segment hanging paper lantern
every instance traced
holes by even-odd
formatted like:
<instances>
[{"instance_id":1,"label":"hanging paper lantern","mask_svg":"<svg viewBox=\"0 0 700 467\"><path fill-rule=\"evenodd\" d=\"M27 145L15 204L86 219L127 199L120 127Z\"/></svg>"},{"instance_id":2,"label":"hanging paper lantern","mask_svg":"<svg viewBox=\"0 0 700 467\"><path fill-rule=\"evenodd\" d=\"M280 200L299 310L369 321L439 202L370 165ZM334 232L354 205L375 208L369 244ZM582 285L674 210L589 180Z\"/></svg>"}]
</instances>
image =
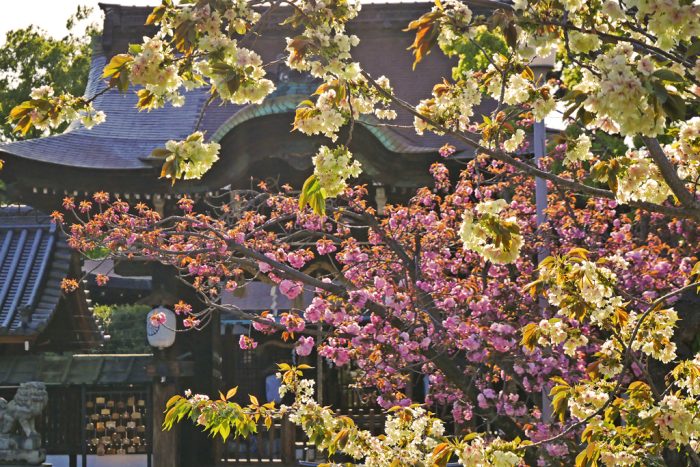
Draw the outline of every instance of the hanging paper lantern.
<instances>
[{"instance_id":1,"label":"hanging paper lantern","mask_svg":"<svg viewBox=\"0 0 700 467\"><path fill-rule=\"evenodd\" d=\"M164 307L157 307L150 311L147 316L146 323L147 337L150 346L162 349L172 346L175 340L176 332L176 317L174 312Z\"/></svg>"}]
</instances>

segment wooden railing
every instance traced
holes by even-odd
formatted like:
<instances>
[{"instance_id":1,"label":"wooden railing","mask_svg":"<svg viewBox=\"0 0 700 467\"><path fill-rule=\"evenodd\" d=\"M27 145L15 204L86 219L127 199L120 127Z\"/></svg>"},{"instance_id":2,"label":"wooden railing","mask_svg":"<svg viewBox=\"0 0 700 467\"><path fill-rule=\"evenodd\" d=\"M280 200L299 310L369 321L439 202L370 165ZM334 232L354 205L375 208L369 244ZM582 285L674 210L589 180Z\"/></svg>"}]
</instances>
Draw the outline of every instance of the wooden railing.
<instances>
[{"instance_id":1,"label":"wooden railing","mask_svg":"<svg viewBox=\"0 0 700 467\"><path fill-rule=\"evenodd\" d=\"M220 449L221 465L230 465L235 464L240 466L253 465L282 465L287 466L300 465L300 462L319 463L327 461L324 453L318 452L315 446L307 441L302 430L285 419L274 423L268 431L261 423L258 428L258 433L250 436L246 439L229 439ZM354 408L337 414L351 417L360 428L365 429L374 434L381 432L384 424L385 416L381 411L374 409L362 409Z\"/></svg>"}]
</instances>

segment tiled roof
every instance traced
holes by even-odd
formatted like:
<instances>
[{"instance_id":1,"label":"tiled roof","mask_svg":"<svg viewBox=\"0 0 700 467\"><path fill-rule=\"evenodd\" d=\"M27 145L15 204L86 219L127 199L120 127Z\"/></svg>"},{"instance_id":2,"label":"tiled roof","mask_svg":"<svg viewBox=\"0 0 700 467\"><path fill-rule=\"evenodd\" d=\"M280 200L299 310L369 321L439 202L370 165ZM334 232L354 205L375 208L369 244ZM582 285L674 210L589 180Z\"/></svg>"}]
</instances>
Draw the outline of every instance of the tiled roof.
<instances>
[{"instance_id":1,"label":"tiled roof","mask_svg":"<svg viewBox=\"0 0 700 467\"><path fill-rule=\"evenodd\" d=\"M102 190L138 198L142 195L207 192L248 182L257 163L267 159L279 158L298 171L309 170L310 164L298 165L324 141L321 137L303 138L297 133L291 133L296 105L308 97L315 87L309 79L287 69L280 59L289 30L278 25L285 12L282 7L266 18L260 36L246 44L260 54L267 67L268 77L274 81L278 90L261 105L205 104L210 96L205 88L185 92L185 105L140 112L136 108L137 97L133 88L123 94L113 89L95 98L95 107L107 113L107 121L89 131L76 123L61 135L0 145L0 157L6 162L2 175L19 194L39 194L19 198L31 204L53 209L54 205L40 195L73 194ZM429 95L433 85L450 75L455 62L437 51L427 56L414 71L412 54L407 50L413 39L412 34L402 31L406 24L431 8L434 3L367 4L347 28L362 39L353 55L373 77L387 75L398 97L413 105ZM374 181L394 186L413 187L428 183L427 166L439 159L437 148L450 141L462 157L472 158L473 151L461 142L432 134L417 136L412 129L413 116L398 108L398 117L391 127L371 121L354 126L358 134L351 146L366 169L365 174ZM203 179L184 181L173 186L166 180L158 178L161 162L148 158L153 149L161 147L169 140L182 140L196 129L204 131L207 138L222 142L221 159ZM112 55L125 52L129 43L140 42L145 34L153 34L153 28L143 26L149 8L102 4L105 15L104 36L95 46L86 96L93 96L105 87L101 70ZM478 12L485 11L479 0L470 0ZM488 113L487 105L474 113Z\"/></svg>"},{"instance_id":2,"label":"tiled roof","mask_svg":"<svg viewBox=\"0 0 700 467\"><path fill-rule=\"evenodd\" d=\"M55 225L51 223L49 217L25 207L0 207L0 335L37 335L46 327L57 307L61 294L60 283L69 271L71 253L65 241L58 233Z\"/></svg>"},{"instance_id":3,"label":"tiled roof","mask_svg":"<svg viewBox=\"0 0 700 467\"><path fill-rule=\"evenodd\" d=\"M203 108L209 96L205 88L196 89L185 93L185 103L182 107L174 108L170 106L148 112L136 110L137 97L134 91L123 93L113 90L98 97L94 104L97 109L102 110L107 114L107 121L90 130L75 124L64 134L0 145L0 150L19 157L47 163L85 169L116 170L150 170L153 166L146 161L153 149L161 147L169 140L184 139L195 130L200 113L205 112L199 128L211 139L219 141L235 126L245 121L258 117L285 113L291 116L299 103L316 89L306 83L278 83L278 90L261 104L244 106L212 104L205 109ZM391 151L397 153L434 153L439 145L431 147L429 140L414 142L401 133L385 126L368 125L367 129L372 133ZM88 89L89 95L104 88L104 84L99 80L99 73L105 65L105 56L100 52L96 52L92 65L91 80L97 75L97 82L92 81Z\"/></svg>"},{"instance_id":4,"label":"tiled roof","mask_svg":"<svg viewBox=\"0 0 700 467\"><path fill-rule=\"evenodd\" d=\"M221 139L243 115L250 117L284 113L289 115L289 130L292 123L295 102L290 97L302 99L308 89L301 93L294 75L280 66L268 68L269 77L277 81L278 91L269 99L285 101L283 106L276 108L273 101L259 106L213 105L203 108L209 96L205 88L187 92L184 106L176 108L169 106L149 112L140 112L135 108L137 97L131 88L125 95L113 90L97 97L95 107L106 112L108 121L90 130L75 125L62 135L0 145L10 170L12 157L42 164L38 170L49 171L56 166L78 170L89 169L91 178L109 180L110 171L137 171L153 180L154 164L147 159L151 151L171 139L182 139L194 131L201 116L200 128L210 138ZM432 3L365 4L358 18L348 28L362 39L354 54L372 76L387 75L398 95L413 104L429 94L433 84L450 75L454 62L438 52L431 54L413 72L411 53L406 50L412 41L411 34L402 31L407 21L430 9ZM150 31L142 25L149 9L102 4L106 16L102 42L96 45L86 95L93 95L106 86L100 74L110 55L123 52L128 42L140 42L143 35ZM446 139L429 133L420 138L408 128L390 128L368 124L365 128L395 157L421 153L435 155L436 150ZM267 64L277 60L284 49L284 38L289 32L279 26L276 18L272 18L261 36L252 45ZM394 123L409 127L413 119L408 113L399 110L399 117ZM231 158L236 158L235 148L224 153ZM308 80L301 79L301 87L310 88ZM281 135L288 134L288 130L280 127ZM65 188L82 189L80 185Z\"/></svg>"},{"instance_id":5,"label":"tiled roof","mask_svg":"<svg viewBox=\"0 0 700 467\"><path fill-rule=\"evenodd\" d=\"M179 108L168 107L147 112L135 109L138 98L133 91L122 93L114 90L97 97L94 103L96 108L105 111L108 120L90 130L76 124L63 134L37 139L15 142L0 146L0 150L25 158L48 163L90 169L143 169L151 166L140 159L149 155L154 148L162 147L168 139L182 139L193 132L200 111L208 96L205 89L199 89L187 93L185 104ZM104 88L104 84L100 78L101 72L105 64L105 56L97 49L94 54L91 69L90 83L87 92L88 96Z\"/></svg>"},{"instance_id":6,"label":"tiled roof","mask_svg":"<svg viewBox=\"0 0 700 467\"><path fill-rule=\"evenodd\" d=\"M41 381L48 385L76 385L83 384L90 385L113 384L142 384L152 382L152 377L147 370L152 361L152 355L148 354L122 355L26 355L11 357L0 357L0 386L13 386L28 381Z\"/></svg>"}]
</instances>

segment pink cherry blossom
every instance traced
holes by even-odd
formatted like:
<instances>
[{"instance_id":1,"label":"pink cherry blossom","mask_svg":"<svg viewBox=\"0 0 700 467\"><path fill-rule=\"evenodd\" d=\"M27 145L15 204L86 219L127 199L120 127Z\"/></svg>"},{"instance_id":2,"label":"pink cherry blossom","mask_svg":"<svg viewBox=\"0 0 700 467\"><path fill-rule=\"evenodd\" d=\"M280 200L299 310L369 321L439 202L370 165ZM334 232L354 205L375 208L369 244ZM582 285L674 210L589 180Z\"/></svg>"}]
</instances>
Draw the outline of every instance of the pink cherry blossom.
<instances>
[{"instance_id":1,"label":"pink cherry blossom","mask_svg":"<svg viewBox=\"0 0 700 467\"><path fill-rule=\"evenodd\" d=\"M301 336L297 342L295 349L296 353L301 356L308 356L313 349L315 343L313 337L307 336Z\"/></svg>"},{"instance_id":2,"label":"pink cherry blossom","mask_svg":"<svg viewBox=\"0 0 700 467\"><path fill-rule=\"evenodd\" d=\"M280 292L284 295L290 299L294 299L302 293L303 289L303 285L302 283L286 279L285 279L280 282L279 287Z\"/></svg>"}]
</instances>

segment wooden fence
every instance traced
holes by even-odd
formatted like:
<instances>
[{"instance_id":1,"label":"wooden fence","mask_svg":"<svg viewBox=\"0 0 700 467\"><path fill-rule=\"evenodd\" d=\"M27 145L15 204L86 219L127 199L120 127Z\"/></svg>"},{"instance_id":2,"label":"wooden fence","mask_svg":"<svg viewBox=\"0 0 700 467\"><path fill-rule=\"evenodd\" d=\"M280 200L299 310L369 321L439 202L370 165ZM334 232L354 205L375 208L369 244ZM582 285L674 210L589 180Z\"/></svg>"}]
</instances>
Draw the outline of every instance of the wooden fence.
<instances>
[{"instance_id":1,"label":"wooden fence","mask_svg":"<svg viewBox=\"0 0 700 467\"><path fill-rule=\"evenodd\" d=\"M285 419L273 424L269 431L261 423L258 428L258 433L246 439L230 439L220 447L220 453L221 465L236 465L240 466L265 465L278 465L285 466L300 465L299 462L320 463L327 461L324 453L318 452L315 446L307 441L302 430ZM385 415L379 410L373 408L367 409L353 408L337 414L351 417L360 428L377 434L383 430Z\"/></svg>"}]
</instances>

